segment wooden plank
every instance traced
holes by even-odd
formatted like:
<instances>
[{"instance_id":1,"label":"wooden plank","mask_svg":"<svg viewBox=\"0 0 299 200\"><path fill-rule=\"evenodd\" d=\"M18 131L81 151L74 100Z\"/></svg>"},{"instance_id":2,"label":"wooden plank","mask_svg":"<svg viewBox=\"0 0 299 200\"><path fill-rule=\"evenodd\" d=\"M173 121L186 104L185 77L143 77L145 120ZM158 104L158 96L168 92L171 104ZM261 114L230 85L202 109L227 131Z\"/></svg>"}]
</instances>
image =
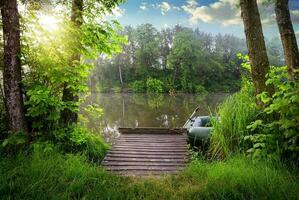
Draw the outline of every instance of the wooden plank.
<instances>
[{"instance_id":1,"label":"wooden plank","mask_svg":"<svg viewBox=\"0 0 299 200\"><path fill-rule=\"evenodd\" d=\"M149 150L162 151L166 150L167 151L182 151L182 150L186 152L187 150L188 152L188 148L186 147L179 147L181 148L173 147L164 147L162 146L153 148L151 147L137 146L131 147L133 146L120 145L118 145L113 147L114 150L130 150L130 149L135 151L142 150Z\"/></svg>"},{"instance_id":2,"label":"wooden plank","mask_svg":"<svg viewBox=\"0 0 299 200\"><path fill-rule=\"evenodd\" d=\"M127 129L125 128L120 131L129 132L121 135L116 143L108 153L102 163L108 170L127 176L145 176L160 175L165 173L170 174L175 173L185 167L189 159L186 137L180 133L186 130L177 130L165 128L133 128Z\"/></svg>"},{"instance_id":3,"label":"wooden plank","mask_svg":"<svg viewBox=\"0 0 299 200\"><path fill-rule=\"evenodd\" d=\"M186 152L186 149L167 149L163 148L165 149L158 148L152 149L154 148L115 148L117 147L113 148L113 151L123 151L128 152L126 151L142 152L169 152L182 153Z\"/></svg>"},{"instance_id":4,"label":"wooden plank","mask_svg":"<svg viewBox=\"0 0 299 200\"><path fill-rule=\"evenodd\" d=\"M120 133L125 134L137 134L135 133L142 134L182 134L187 132L187 129L183 128L172 128L174 129L165 128L147 127L140 127L136 128L120 128L118 129Z\"/></svg>"},{"instance_id":5,"label":"wooden plank","mask_svg":"<svg viewBox=\"0 0 299 200\"><path fill-rule=\"evenodd\" d=\"M154 138L156 139L163 138L161 139L166 138L185 138L185 136L184 135L172 134L144 134L146 133L142 134L136 134L133 133L129 134L121 134L120 138Z\"/></svg>"},{"instance_id":6,"label":"wooden plank","mask_svg":"<svg viewBox=\"0 0 299 200\"><path fill-rule=\"evenodd\" d=\"M160 150L167 149L165 150L170 149L174 149L174 150L176 149L188 151L188 149L186 145L180 145L170 146L148 145L147 146L143 145L127 145L117 144L112 147L112 149L117 148L122 148L139 149L154 149L152 150L158 149Z\"/></svg>"},{"instance_id":7,"label":"wooden plank","mask_svg":"<svg viewBox=\"0 0 299 200\"><path fill-rule=\"evenodd\" d=\"M128 142L124 142L122 143L121 144L121 145L134 147L135 146L151 147L174 147L181 148L179 147L184 147L188 146L186 144L174 143L167 143L163 144L159 143L140 143L136 144ZM117 143L115 146L120 144ZM112 149L114 147L113 145Z\"/></svg>"},{"instance_id":8,"label":"wooden plank","mask_svg":"<svg viewBox=\"0 0 299 200\"><path fill-rule=\"evenodd\" d=\"M110 167L106 167L111 171L122 171L127 170L125 171L134 170L144 170L161 171L175 171L184 169L184 167L178 166L108 166Z\"/></svg>"},{"instance_id":9,"label":"wooden plank","mask_svg":"<svg viewBox=\"0 0 299 200\"><path fill-rule=\"evenodd\" d=\"M108 153L111 154L123 155L122 154L130 155L128 154L133 155L166 155L183 156L188 155L188 153L184 151L180 152L161 152L159 151L155 152L139 151L134 151L132 150L128 151L124 151L112 150Z\"/></svg>"},{"instance_id":10,"label":"wooden plank","mask_svg":"<svg viewBox=\"0 0 299 200\"><path fill-rule=\"evenodd\" d=\"M113 154L109 153L105 156L109 157L126 158L141 158L158 159L187 159L190 157L187 155L179 155L181 156L175 155L168 155L170 154L164 155L155 155L157 154L151 155L144 155L134 154L136 155L132 154Z\"/></svg>"},{"instance_id":11,"label":"wooden plank","mask_svg":"<svg viewBox=\"0 0 299 200\"><path fill-rule=\"evenodd\" d=\"M122 139L118 139L117 142L130 142L134 143L143 142L152 143L150 142L160 143L164 143L179 142L186 143L187 140L185 138L179 139L181 138L173 138L157 139L152 138L148 139L145 139L131 138L130 139L126 138L120 138Z\"/></svg>"},{"instance_id":12,"label":"wooden plank","mask_svg":"<svg viewBox=\"0 0 299 200\"><path fill-rule=\"evenodd\" d=\"M104 161L102 164L109 167L112 166L157 166L166 167L170 166L177 167L186 166L186 164L184 163L175 163L159 162L122 162L108 161Z\"/></svg>"},{"instance_id":13,"label":"wooden plank","mask_svg":"<svg viewBox=\"0 0 299 200\"><path fill-rule=\"evenodd\" d=\"M115 157L105 157L105 160L104 158L103 162L107 161L111 161L124 162L122 161L129 162L157 162L174 163L187 163L188 161L188 159L184 159L170 158L159 158L154 159L148 158L131 158Z\"/></svg>"}]
</instances>

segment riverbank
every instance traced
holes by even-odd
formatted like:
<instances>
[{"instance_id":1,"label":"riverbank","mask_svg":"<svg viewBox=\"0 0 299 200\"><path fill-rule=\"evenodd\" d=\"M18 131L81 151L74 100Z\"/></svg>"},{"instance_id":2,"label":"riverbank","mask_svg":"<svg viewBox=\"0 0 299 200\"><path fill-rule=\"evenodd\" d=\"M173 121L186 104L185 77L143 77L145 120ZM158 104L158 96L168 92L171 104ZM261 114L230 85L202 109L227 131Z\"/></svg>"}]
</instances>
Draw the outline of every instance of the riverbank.
<instances>
[{"instance_id":1,"label":"riverbank","mask_svg":"<svg viewBox=\"0 0 299 200\"><path fill-rule=\"evenodd\" d=\"M97 163L91 163L83 156L72 154L63 154L55 150L46 152L42 151L36 151L29 155L22 154L15 157L6 158L2 158L0 162L0 189L1 199L131 199L217 199L284 199L293 200L298 199L299 186L298 181L298 173L291 170L286 170L285 166L268 162L255 162L243 156L236 156L224 161L207 162L199 159L191 162L185 170L176 176L168 176L156 178L148 178L144 179L138 178L122 177L111 174L106 171Z\"/></svg>"}]
</instances>

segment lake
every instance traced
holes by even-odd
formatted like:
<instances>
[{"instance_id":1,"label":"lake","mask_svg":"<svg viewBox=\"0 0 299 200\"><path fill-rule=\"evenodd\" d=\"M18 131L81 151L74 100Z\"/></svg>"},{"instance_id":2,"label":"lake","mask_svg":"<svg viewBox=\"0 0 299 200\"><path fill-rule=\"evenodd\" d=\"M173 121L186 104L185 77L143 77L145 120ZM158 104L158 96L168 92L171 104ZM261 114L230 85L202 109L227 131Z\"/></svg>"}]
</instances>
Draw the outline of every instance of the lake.
<instances>
[{"instance_id":1,"label":"lake","mask_svg":"<svg viewBox=\"0 0 299 200\"><path fill-rule=\"evenodd\" d=\"M160 94L156 95L144 94L120 93L92 93L82 105L83 109L86 105L96 104L103 109L104 113L101 117L89 114L83 111L82 113L89 128L97 132L101 132L108 143L113 143L114 139L119 136L118 129L120 127L182 127L188 118L192 113L196 107L199 107L198 115L208 115L215 112L216 107L230 94L218 93L213 93L205 95L187 94L176 94L174 97L167 94Z\"/></svg>"}]
</instances>

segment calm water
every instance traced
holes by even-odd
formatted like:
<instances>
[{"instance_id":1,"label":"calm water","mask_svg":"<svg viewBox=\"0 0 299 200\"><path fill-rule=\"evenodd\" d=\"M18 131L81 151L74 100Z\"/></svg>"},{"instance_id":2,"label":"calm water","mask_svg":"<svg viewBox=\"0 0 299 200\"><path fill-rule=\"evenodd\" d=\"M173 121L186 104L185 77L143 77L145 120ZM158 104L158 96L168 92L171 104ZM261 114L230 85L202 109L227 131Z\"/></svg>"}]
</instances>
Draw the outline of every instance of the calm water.
<instances>
[{"instance_id":1,"label":"calm water","mask_svg":"<svg viewBox=\"0 0 299 200\"><path fill-rule=\"evenodd\" d=\"M200 107L198 114L201 115L208 115L212 112L214 112L218 104L221 103L228 94L219 93L209 94L205 96L190 94L179 94L175 96L172 96L164 94L157 95L137 94L118 94L96 93L92 93L87 99L83 106L94 104L98 104L104 111L104 115L101 117L96 116L83 112L81 113L86 117L89 128L102 133L107 142L112 142L119 134L117 130L120 127L181 127L196 107Z\"/></svg>"}]
</instances>

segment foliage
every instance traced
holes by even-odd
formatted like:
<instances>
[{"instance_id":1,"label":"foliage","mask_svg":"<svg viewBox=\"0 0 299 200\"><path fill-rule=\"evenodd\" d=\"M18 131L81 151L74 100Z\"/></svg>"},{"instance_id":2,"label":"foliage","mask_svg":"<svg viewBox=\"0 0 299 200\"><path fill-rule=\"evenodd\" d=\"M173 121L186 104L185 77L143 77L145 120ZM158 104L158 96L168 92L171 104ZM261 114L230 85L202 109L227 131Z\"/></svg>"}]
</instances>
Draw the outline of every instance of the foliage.
<instances>
[{"instance_id":1,"label":"foliage","mask_svg":"<svg viewBox=\"0 0 299 200\"><path fill-rule=\"evenodd\" d=\"M178 26L171 28L163 29L159 31L149 24L143 24L135 28L128 26L120 33L128 37L128 42L122 46L123 50L121 54L112 56L112 58L101 57L96 64L96 68L91 76L96 84L100 84L103 87L110 87L118 84L123 81L125 88L127 84L130 86L136 81L143 81L151 77L163 82L164 88L164 92L171 92L180 91L194 93L196 92L196 86L201 85L208 91L221 91L228 92L240 90L240 59L236 56L237 52L246 52L245 41L230 35L221 35L213 36L207 33Z\"/></svg>"},{"instance_id":2,"label":"foliage","mask_svg":"<svg viewBox=\"0 0 299 200\"><path fill-rule=\"evenodd\" d=\"M275 85L275 94L271 97L264 93L257 96L266 105L261 115L252 123L248 127L253 134L244 139L252 143L252 147L247 152L251 154L256 158L267 157L286 159L289 159L299 163L299 120L298 116L299 110L299 83L290 81L288 75L286 67L272 67L270 72L268 75L268 79L266 83Z\"/></svg>"},{"instance_id":3,"label":"foliage","mask_svg":"<svg viewBox=\"0 0 299 200\"><path fill-rule=\"evenodd\" d=\"M157 79L152 78L148 78L146 82L146 88L147 92L152 93L163 93L163 82Z\"/></svg>"},{"instance_id":4,"label":"foliage","mask_svg":"<svg viewBox=\"0 0 299 200\"><path fill-rule=\"evenodd\" d=\"M146 91L146 83L145 85L144 81L136 81L138 80L134 81L134 82L130 84L130 88L134 91L132 92L138 93L142 93Z\"/></svg>"},{"instance_id":5,"label":"foliage","mask_svg":"<svg viewBox=\"0 0 299 200\"><path fill-rule=\"evenodd\" d=\"M29 156L19 155L13 158L7 158L5 157L0 160L0 188L1 198L6 199L133 199L154 199L228 199L232 200L237 199L286 199L293 200L297 199L298 189L297 173L286 170L278 164L263 162L258 162L254 163L250 160L239 157L232 158L225 162L218 162L208 163L204 161L193 161L186 170L176 176L171 176L156 178L145 178L145 179L116 176L106 172L103 168L87 162L84 156L69 154L60 154L51 144L43 145L34 145L34 153Z\"/></svg>"},{"instance_id":6,"label":"foliage","mask_svg":"<svg viewBox=\"0 0 299 200\"><path fill-rule=\"evenodd\" d=\"M200 94L206 94L207 92L204 87L205 86L200 85L196 85L195 88L195 93Z\"/></svg>"},{"instance_id":7,"label":"foliage","mask_svg":"<svg viewBox=\"0 0 299 200\"><path fill-rule=\"evenodd\" d=\"M117 32L121 29L120 25L115 21L111 21L103 20L103 13L94 15L96 11L95 7L100 6L100 4L90 0L85 6L84 15L84 22L80 29L75 28L63 14L55 14L62 19L59 25L59 30L49 31L39 24L38 17L39 12L35 10L29 10L23 14L24 16L22 42L22 63L26 66L24 71L25 75L23 81L26 94L25 102L26 110L26 115L31 123L30 127L35 134L48 133L59 129L60 116L60 112L66 108L75 112L79 112L79 102L69 101L65 103L62 99L63 88L66 87L75 95L83 99L88 89L87 84L88 75L93 65L89 60L95 58L100 54L110 55L121 51L120 43L125 42L125 38L119 36ZM70 61L75 52L81 54L81 58L70 64ZM112 7L119 1L111 1L111 4L107 4L107 11L111 11Z\"/></svg>"},{"instance_id":8,"label":"foliage","mask_svg":"<svg viewBox=\"0 0 299 200\"><path fill-rule=\"evenodd\" d=\"M247 83L243 87L241 91L227 98L219 107L217 112L221 120L216 120L212 122L214 128L212 132L211 139L211 143L210 147L209 152L212 158L224 158L234 153L239 153L244 148L243 137L249 135L249 131L246 126L251 123L255 118L258 112L255 106L255 100L252 85Z\"/></svg>"},{"instance_id":9,"label":"foliage","mask_svg":"<svg viewBox=\"0 0 299 200\"><path fill-rule=\"evenodd\" d=\"M101 161L104 157L109 147L104 141L101 136L98 135L91 132L90 130L83 126L79 125L74 125L71 127L69 127L65 129L62 129L54 131L54 140L53 138L54 144L58 144L64 152L78 153L82 153L86 155L88 159L92 161L97 162Z\"/></svg>"}]
</instances>

